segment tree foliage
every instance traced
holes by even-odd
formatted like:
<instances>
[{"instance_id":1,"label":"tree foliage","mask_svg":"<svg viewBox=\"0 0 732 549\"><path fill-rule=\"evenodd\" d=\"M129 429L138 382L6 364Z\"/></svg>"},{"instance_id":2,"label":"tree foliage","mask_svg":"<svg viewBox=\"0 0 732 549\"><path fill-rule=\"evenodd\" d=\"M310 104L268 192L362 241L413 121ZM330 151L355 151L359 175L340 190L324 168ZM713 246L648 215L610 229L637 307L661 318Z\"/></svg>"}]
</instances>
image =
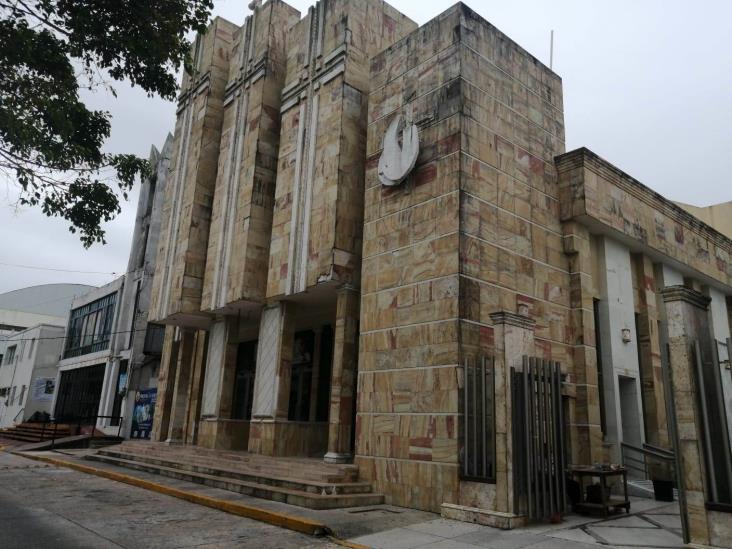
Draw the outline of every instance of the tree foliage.
<instances>
[{"instance_id":1,"label":"tree foliage","mask_svg":"<svg viewBox=\"0 0 732 549\"><path fill-rule=\"evenodd\" d=\"M149 96L158 95L168 100L175 98L177 88L176 73L182 63L190 73L190 45L186 38L191 31L204 32L210 13L213 0L0 0L0 175L20 186L20 204L39 206L46 215L64 217L69 223L69 231L78 232L85 247L104 240L103 222L113 219L120 211L119 195L125 198L137 177L148 175L147 161L131 154L111 154L103 151L104 142L110 136L111 120L109 112L88 109L80 97L80 91L104 88L114 94L113 82L126 81L145 90Z\"/></svg>"}]
</instances>

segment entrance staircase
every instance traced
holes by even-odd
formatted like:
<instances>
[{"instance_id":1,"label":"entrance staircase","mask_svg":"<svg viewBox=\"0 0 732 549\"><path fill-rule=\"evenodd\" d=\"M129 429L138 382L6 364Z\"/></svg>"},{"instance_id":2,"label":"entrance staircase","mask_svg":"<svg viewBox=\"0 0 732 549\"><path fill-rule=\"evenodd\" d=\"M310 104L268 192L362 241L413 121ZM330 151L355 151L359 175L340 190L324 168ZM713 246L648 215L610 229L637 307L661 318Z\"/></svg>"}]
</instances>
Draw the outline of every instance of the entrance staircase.
<instances>
[{"instance_id":1,"label":"entrance staircase","mask_svg":"<svg viewBox=\"0 0 732 549\"><path fill-rule=\"evenodd\" d=\"M57 424L54 431L54 426L49 424L25 422L10 428L0 429L0 438L32 443L42 442L54 438L68 437L72 434L72 430L70 426L66 424Z\"/></svg>"},{"instance_id":2,"label":"entrance staircase","mask_svg":"<svg viewBox=\"0 0 732 549\"><path fill-rule=\"evenodd\" d=\"M370 483L358 481L358 468L352 465L339 465L325 464L320 459L271 457L243 452L214 450L184 445L171 445L142 441L126 441L122 444L101 449L85 458L121 467L142 471L240 493L246 495L316 509L328 509L383 504L384 495L373 493Z\"/></svg>"}]
</instances>

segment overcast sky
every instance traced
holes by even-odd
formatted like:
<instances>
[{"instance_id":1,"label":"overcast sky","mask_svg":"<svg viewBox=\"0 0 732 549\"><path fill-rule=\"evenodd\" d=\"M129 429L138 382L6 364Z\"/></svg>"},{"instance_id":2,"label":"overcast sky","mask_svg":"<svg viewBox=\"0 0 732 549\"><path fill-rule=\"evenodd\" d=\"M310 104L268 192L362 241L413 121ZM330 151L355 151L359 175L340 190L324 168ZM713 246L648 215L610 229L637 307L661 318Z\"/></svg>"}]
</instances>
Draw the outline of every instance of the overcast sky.
<instances>
[{"instance_id":1,"label":"overcast sky","mask_svg":"<svg viewBox=\"0 0 732 549\"><path fill-rule=\"evenodd\" d=\"M466 3L535 56L548 65L550 29L555 29L554 69L563 79L567 151L584 145L666 197L702 206L732 199L732 49L730 34L732 1L633 0L595 1L581 0L478 0ZM116 220L106 225L108 243L85 251L77 237L69 233L65 221L44 217L39 210L15 207L16 191L10 186L0 188L0 292L36 284L70 282L99 285L111 281L115 275L45 271L2 265L8 263L67 270L121 273L126 268L137 197L137 188ZM112 133L107 150L147 155L152 144L160 146L175 123L175 104L148 98L138 90L119 85L116 99L101 92L88 98L89 105L112 113ZM421 25L454 4L452 0L393 0L392 4ZM248 12L247 0L217 0L214 13L240 24ZM311 1L290 0L304 14Z\"/></svg>"}]
</instances>

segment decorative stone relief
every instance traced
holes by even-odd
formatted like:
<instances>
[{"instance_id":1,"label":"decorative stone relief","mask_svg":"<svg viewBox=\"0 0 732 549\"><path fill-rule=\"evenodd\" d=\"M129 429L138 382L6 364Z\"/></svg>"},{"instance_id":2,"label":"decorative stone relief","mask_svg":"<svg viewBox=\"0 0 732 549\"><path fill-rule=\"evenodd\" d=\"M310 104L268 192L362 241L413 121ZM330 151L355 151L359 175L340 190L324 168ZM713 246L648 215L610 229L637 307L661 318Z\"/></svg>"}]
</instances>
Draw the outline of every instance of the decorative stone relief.
<instances>
[{"instance_id":1,"label":"decorative stone relief","mask_svg":"<svg viewBox=\"0 0 732 549\"><path fill-rule=\"evenodd\" d=\"M408 120L402 130L402 146L399 145L398 132L402 116L397 115L387 129L384 137L382 154L379 159L378 168L379 179L384 186L396 186L404 180L414 167L419 153L419 134L417 126Z\"/></svg>"}]
</instances>

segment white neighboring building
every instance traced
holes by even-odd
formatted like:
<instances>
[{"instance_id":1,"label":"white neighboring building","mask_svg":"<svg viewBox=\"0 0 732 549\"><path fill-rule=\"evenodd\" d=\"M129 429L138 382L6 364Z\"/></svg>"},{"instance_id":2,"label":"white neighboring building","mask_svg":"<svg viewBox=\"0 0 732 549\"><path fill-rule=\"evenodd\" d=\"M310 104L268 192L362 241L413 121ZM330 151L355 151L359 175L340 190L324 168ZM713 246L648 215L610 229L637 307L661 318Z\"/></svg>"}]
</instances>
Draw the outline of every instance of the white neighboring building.
<instances>
[{"instance_id":1,"label":"white neighboring building","mask_svg":"<svg viewBox=\"0 0 732 549\"><path fill-rule=\"evenodd\" d=\"M119 416L119 402L115 402L117 392L113 390L118 373L119 358L114 351L120 335L118 327L119 308L125 277L123 276L75 299L68 317L66 337L58 367L58 375L53 407L55 418L63 422L75 422L87 420L91 424L95 423L95 417L99 415ZM106 422L111 424L110 433L118 431L115 422ZM97 426L102 427L104 421L98 421Z\"/></svg>"},{"instance_id":2,"label":"white neighboring building","mask_svg":"<svg viewBox=\"0 0 732 549\"><path fill-rule=\"evenodd\" d=\"M64 325L73 299L93 289L94 286L79 284L60 283L38 285L14 290L0 294L0 339L31 327L41 324ZM2 344L0 344L0 354L2 354Z\"/></svg>"},{"instance_id":3,"label":"white neighboring building","mask_svg":"<svg viewBox=\"0 0 732 549\"><path fill-rule=\"evenodd\" d=\"M64 331L63 326L41 324L16 333L5 340L5 351L0 368L0 427L10 427L28 420L37 412L51 413L59 356L63 347Z\"/></svg>"},{"instance_id":4,"label":"white neighboring building","mask_svg":"<svg viewBox=\"0 0 732 549\"><path fill-rule=\"evenodd\" d=\"M154 169L154 175L142 182L132 243L126 274L106 285L95 289L75 299L68 314L67 337L59 367L57 389L53 410L55 419L75 422L80 419L98 417L96 428L108 434L146 438L150 428L131 429L136 399L149 399L154 408L158 369L164 333L164 326L147 322L165 185L167 179L172 136L168 136L161 153L153 146L149 160Z\"/></svg>"}]
</instances>

